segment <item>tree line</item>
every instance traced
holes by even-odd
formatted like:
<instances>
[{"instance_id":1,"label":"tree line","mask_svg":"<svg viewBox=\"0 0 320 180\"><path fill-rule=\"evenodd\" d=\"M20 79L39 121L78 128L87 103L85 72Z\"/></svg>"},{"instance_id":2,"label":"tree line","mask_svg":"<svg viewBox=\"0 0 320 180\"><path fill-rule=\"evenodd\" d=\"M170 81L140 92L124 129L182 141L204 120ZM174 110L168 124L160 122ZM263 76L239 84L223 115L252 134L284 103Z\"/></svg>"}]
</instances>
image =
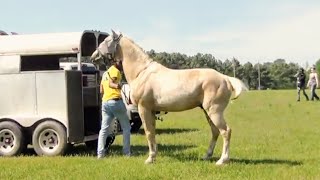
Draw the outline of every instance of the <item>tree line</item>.
<instances>
[{"instance_id":1,"label":"tree line","mask_svg":"<svg viewBox=\"0 0 320 180\"><path fill-rule=\"evenodd\" d=\"M184 54L178 53L155 52L154 50L149 50L151 51L147 51L148 55L156 61L167 67L174 69L202 68L211 68L217 70L217 71L230 76L234 76L244 81L248 85L250 89L271 89L290 89L296 87L296 78L293 76L296 74L300 67L297 63L287 63L285 59L277 59L273 62L258 63L254 64L249 62L242 64L235 58L231 59L227 59L224 61L217 59L211 54L203 54L199 53L192 56L188 56ZM316 63L317 69L320 73L320 58ZM305 72L308 73L308 68ZM260 85L259 82L259 76L260 78Z\"/></svg>"}]
</instances>

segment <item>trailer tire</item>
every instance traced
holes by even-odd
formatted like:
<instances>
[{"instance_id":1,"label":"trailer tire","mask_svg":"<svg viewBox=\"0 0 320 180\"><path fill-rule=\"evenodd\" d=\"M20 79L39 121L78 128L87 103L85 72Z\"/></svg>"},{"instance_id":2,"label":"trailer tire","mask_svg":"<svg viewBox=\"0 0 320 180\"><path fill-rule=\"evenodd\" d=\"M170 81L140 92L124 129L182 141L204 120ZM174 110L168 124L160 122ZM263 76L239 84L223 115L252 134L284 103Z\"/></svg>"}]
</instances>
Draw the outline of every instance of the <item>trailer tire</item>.
<instances>
[{"instance_id":1,"label":"trailer tire","mask_svg":"<svg viewBox=\"0 0 320 180\"><path fill-rule=\"evenodd\" d=\"M6 121L2 122L0 122L0 156L12 156L19 155L26 146L25 141L23 134L22 129L18 124L12 122Z\"/></svg>"},{"instance_id":2,"label":"trailer tire","mask_svg":"<svg viewBox=\"0 0 320 180\"><path fill-rule=\"evenodd\" d=\"M68 146L67 139L67 135L65 127L59 123L52 121L46 121L41 123L40 123L35 129L33 133L32 140L33 146L36 153L41 156L53 156L64 155L66 151Z\"/></svg>"},{"instance_id":3,"label":"trailer tire","mask_svg":"<svg viewBox=\"0 0 320 180\"><path fill-rule=\"evenodd\" d=\"M131 133L138 133L142 125L142 123L141 119L132 119L134 120L130 120L131 129Z\"/></svg>"},{"instance_id":4,"label":"trailer tire","mask_svg":"<svg viewBox=\"0 0 320 180\"><path fill-rule=\"evenodd\" d=\"M91 150L96 150L98 145L98 139L90 141L86 141L85 143L86 147Z\"/></svg>"}]
</instances>

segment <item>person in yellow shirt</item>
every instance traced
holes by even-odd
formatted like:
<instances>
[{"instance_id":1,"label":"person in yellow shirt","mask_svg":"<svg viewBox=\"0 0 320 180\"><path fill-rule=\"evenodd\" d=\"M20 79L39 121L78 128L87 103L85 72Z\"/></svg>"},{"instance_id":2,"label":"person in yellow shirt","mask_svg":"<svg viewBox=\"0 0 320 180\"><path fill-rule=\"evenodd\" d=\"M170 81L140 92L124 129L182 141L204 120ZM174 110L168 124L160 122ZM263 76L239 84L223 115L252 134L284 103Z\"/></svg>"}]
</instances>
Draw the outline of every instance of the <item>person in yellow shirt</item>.
<instances>
[{"instance_id":1,"label":"person in yellow shirt","mask_svg":"<svg viewBox=\"0 0 320 180\"><path fill-rule=\"evenodd\" d=\"M121 77L122 66L121 62L117 62L109 68L103 75L100 86L100 91L103 95L102 100L102 115L101 128L99 134L97 152L98 159L102 158L106 155L106 150L105 146L106 144L106 140L109 134L110 126L114 118L116 118L119 120L121 127L123 131L123 154L127 156L131 156L130 145L130 130L131 128L129 119L127 115L126 108L121 98L121 85L122 75Z\"/></svg>"}]
</instances>

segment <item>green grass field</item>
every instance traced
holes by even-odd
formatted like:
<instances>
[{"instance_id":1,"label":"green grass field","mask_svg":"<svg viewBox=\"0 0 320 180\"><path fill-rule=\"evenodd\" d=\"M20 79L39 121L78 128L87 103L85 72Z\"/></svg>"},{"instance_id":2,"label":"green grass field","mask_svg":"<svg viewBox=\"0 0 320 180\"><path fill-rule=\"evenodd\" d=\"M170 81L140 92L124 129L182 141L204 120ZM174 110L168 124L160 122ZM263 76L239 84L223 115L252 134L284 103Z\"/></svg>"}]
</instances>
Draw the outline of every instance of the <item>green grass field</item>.
<instances>
[{"instance_id":1,"label":"green grass field","mask_svg":"<svg viewBox=\"0 0 320 180\"><path fill-rule=\"evenodd\" d=\"M229 105L225 113L226 119L233 131L230 149L231 162L224 166L216 166L215 161L220 157L222 142L220 137L214 153L214 158L210 161L202 161L201 159L207 148L211 135L209 127L201 110L197 109L178 113L170 113L164 116L164 121L157 121L157 141L159 151L156 164L145 165L144 161L147 157L148 149L145 136L141 134L132 134L132 150L135 155L129 158L121 155L122 136L117 136L116 141L112 146L109 154L104 160L97 160L93 151L89 151L82 145L76 146L69 155L62 157L38 157L31 153L24 156L9 158L0 157L0 179L269 179L320 179L320 102L306 102L302 96L302 102L296 102L296 95L294 90L280 90L276 91L253 91L245 93L237 100Z\"/></svg>"}]
</instances>

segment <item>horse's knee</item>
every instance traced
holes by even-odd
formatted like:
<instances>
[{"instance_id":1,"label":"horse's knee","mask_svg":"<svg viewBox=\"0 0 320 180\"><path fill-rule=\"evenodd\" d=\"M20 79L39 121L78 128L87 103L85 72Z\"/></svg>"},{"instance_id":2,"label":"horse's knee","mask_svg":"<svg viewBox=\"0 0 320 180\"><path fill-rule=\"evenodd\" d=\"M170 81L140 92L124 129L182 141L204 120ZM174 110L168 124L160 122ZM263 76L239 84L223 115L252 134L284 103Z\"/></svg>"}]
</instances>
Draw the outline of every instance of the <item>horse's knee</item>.
<instances>
[{"instance_id":1,"label":"horse's knee","mask_svg":"<svg viewBox=\"0 0 320 180\"><path fill-rule=\"evenodd\" d=\"M228 125L227 128L227 132L228 136L231 136L232 131L230 127Z\"/></svg>"},{"instance_id":2,"label":"horse's knee","mask_svg":"<svg viewBox=\"0 0 320 180\"><path fill-rule=\"evenodd\" d=\"M147 133L145 130L145 135L148 140L153 141L154 141L155 137L155 133L153 133L149 131Z\"/></svg>"},{"instance_id":3,"label":"horse's knee","mask_svg":"<svg viewBox=\"0 0 320 180\"><path fill-rule=\"evenodd\" d=\"M231 136L232 131L230 127L228 126L227 125L226 129L221 129L220 132L221 136L223 136L225 138L229 139Z\"/></svg>"}]
</instances>

